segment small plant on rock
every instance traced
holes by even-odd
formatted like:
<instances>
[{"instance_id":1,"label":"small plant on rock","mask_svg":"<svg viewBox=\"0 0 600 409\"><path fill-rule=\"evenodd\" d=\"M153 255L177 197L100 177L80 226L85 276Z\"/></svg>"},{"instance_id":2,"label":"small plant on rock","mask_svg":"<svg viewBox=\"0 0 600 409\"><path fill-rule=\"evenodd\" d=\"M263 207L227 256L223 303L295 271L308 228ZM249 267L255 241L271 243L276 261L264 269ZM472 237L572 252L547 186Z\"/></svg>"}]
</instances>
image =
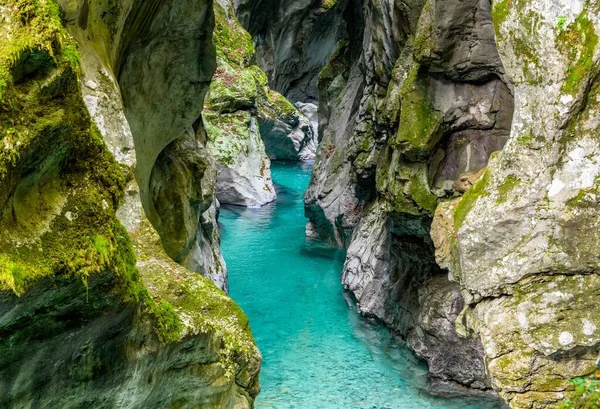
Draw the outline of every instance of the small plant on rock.
<instances>
[{"instance_id":1,"label":"small plant on rock","mask_svg":"<svg viewBox=\"0 0 600 409\"><path fill-rule=\"evenodd\" d=\"M574 388L574 392L571 397L563 402L561 409L596 409L600 407L600 369L593 377L587 378L577 378L570 381L571 384Z\"/></svg>"}]
</instances>

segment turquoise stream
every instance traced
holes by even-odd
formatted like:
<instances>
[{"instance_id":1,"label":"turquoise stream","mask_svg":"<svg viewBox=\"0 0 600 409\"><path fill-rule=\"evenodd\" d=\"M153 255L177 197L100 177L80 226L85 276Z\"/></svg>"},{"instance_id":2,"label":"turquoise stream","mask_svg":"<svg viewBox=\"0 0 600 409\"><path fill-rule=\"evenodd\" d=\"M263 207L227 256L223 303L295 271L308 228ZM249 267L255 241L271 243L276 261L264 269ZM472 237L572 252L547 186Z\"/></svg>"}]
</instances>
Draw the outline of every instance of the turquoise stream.
<instances>
[{"instance_id":1,"label":"turquoise stream","mask_svg":"<svg viewBox=\"0 0 600 409\"><path fill-rule=\"evenodd\" d=\"M485 409L499 407L490 403L433 398L426 393L426 368L412 357L411 353L393 340L388 331L363 321L344 297L340 276L344 255L342 251L304 240L303 194L310 180L310 168L301 165L273 163L273 178L277 186L278 202L260 209L224 208L221 213L222 233L222 249L228 266L231 295L247 313L258 345L263 355L261 378L262 391L255 405L260 409L421 409L433 408L454 409Z\"/></svg>"}]
</instances>

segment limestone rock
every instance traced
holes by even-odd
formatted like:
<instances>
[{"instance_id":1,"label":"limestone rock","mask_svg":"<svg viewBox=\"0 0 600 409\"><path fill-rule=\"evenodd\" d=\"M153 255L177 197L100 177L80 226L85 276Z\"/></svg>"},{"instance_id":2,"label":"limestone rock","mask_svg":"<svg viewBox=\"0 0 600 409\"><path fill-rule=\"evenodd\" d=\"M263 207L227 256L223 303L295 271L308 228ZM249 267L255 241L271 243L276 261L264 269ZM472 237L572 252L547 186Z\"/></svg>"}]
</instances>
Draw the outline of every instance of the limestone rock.
<instances>
[{"instance_id":1,"label":"limestone rock","mask_svg":"<svg viewBox=\"0 0 600 409\"><path fill-rule=\"evenodd\" d=\"M426 282L419 294L421 307L417 327L408 335L408 346L421 358L427 362L432 383L432 391L437 394L448 395L457 394L456 386L459 385L490 394L490 383L487 377L482 345L479 339L462 338L457 334L454 323L464 307L464 301L460 292L460 286L449 281L443 274L433 278Z\"/></svg>"},{"instance_id":2,"label":"limestone rock","mask_svg":"<svg viewBox=\"0 0 600 409\"><path fill-rule=\"evenodd\" d=\"M405 4L383 1L347 4L346 14L348 33L320 75L319 145L313 178L306 196L306 213L310 220L307 231L310 235L350 248L342 279L346 289L354 293L360 313L378 318L409 343L418 354L429 362L432 378L440 393L448 393L446 385L465 386L488 391L491 383L486 378L481 344L475 339L462 339L453 327L463 301L456 285L446 282L434 259L434 246L430 235L431 221L440 199L451 200L465 191L488 164L491 155L504 147L509 135L513 112L513 93L496 48L489 3L473 0L466 2L412 2ZM454 268L456 252L453 208L449 208L434 224L433 240L438 244L438 260L443 268ZM443 357L445 344L460 346L462 366L451 364ZM430 319L435 316L446 317L434 325Z\"/></svg>"},{"instance_id":3,"label":"limestone rock","mask_svg":"<svg viewBox=\"0 0 600 409\"><path fill-rule=\"evenodd\" d=\"M508 76L514 85L515 111L510 138L506 148L491 161L486 176L463 197L455 216L458 233L458 267L453 275L459 279L469 308L466 312L468 327L480 334L494 386L514 408L558 408L568 393L567 379L592 373L599 343L595 328L600 324L589 297L596 293L598 262L598 211L596 179L600 171L598 164L598 68L600 24L597 18L598 6L581 1L573 1L561 6L545 0L520 4L501 2L494 6L494 22L498 38L498 47ZM527 29L534 20L536 25L535 32Z\"/></svg>"},{"instance_id":4,"label":"limestone rock","mask_svg":"<svg viewBox=\"0 0 600 409\"><path fill-rule=\"evenodd\" d=\"M242 111L231 114L223 114L213 117L209 112L206 116L207 126L210 141L209 150L219 163L217 172L216 195L220 203L257 207L274 201L276 197L270 172L270 161L264 153L264 145L261 138L256 119L249 112ZM218 121L218 125L213 125L213 121Z\"/></svg>"}]
</instances>

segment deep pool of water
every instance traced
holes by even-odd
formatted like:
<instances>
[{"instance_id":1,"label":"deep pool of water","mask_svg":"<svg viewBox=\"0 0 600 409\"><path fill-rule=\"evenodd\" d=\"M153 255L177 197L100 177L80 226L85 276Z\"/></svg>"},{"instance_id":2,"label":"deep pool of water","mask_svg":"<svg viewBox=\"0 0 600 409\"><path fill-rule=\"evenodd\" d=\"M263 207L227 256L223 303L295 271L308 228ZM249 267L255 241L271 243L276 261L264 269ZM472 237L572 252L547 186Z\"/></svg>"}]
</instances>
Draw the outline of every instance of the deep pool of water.
<instances>
[{"instance_id":1,"label":"deep pool of water","mask_svg":"<svg viewBox=\"0 0 600 409\"><path fill-rule=\"evenodd\" d=\"M228 266L231 295L248 315L256 341L263 355L261 378L262 391L256 402L256 409L490 409L500 407L492 403L433 398L426 393L426 368L414 359L410 352L393 340L388 331L365 322L345 299L340 280L344 254L340 250L305 241L303 195L310 180L310 166L274 163L272 167L273 178L277 186L278 202L260 209L223 208L221 212L222 250Z\"/></svg>"}]
</instances>

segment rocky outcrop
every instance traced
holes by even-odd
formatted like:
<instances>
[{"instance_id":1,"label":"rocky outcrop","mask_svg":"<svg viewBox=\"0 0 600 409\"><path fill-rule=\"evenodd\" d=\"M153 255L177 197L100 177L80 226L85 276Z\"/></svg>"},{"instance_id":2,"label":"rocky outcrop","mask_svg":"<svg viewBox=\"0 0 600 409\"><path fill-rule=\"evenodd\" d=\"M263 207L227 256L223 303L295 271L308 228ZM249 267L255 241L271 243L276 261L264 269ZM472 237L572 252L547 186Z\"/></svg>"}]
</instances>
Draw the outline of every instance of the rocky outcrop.
<instances>
[{"instance_id":1,"label":"rocky outcrop","mask_svg":"<svg viewBox=\"0 0 600 409\"><path fill-rule=\"evenodd\" d=\"M135 63L123 57L121 48L135 45L135 21L126 22L136 13L135 4L125 7L133 7L129 14L120 14L113 8L109 14L103 5L70 3L62 2L69 30L78 41L82 59L84 100L108 147L119 162L136 180L127 191L139 193L145 213L159 232L166 250L171 258L191 269L209 277L221 288L226 289L227 276L224 262L220 254L218 232L207 226L216 224L215 212L210 210L214 207L214 165L202 151L201 128L194 124L202 108L202 101L197 101L198 95L203 96L210 79L204 72L214 72L214 58L197 59L197 51L201 46L208 55L215 56L206 28L199 30L193 40L167 47L167 43L185 33L186 27L164 29L164 39L155 41L147 50L136 50L140 58L153 47L159 50L165 47L165 61L178 59L182 64L195 60L195 69L188 74L174 67L172 73L161 72L155 64L153 70L145 66L144 73L148 83L138 84L139 78L134 78L136 68L127 66ZM190 16L190 28L212 18L206 11ZM142 100L163 100L163 104L147 107ZM185 116L169 127L166 123L178 117L178 112L185 112ZM197 133L193 129L198 129L197 142L184 135ZM162 86L161 98L151 96ZM174 103L165 103L164 97L171 95ZM198 152L189 151L190 145L197 145ZM176 158L172 151L187 153ZM153 120L161 123L154 127L150 126ZM147 84L156 82L156 90ZM179 13L187 13L184 6ZM192 82L196 88L186 87ZM175 77L181 78L181 82L174 81ZM168 74L169 81L161 77ZM153 111L148 120L144 117ZM124 220L126 227L131 223Z\"/></svg>"},{"instance_id":2,"label":"rocky outcrop","mask_svg":"<svg viewBox=\"0 0 600 409\"><path fill-rule=\"evenodd\" d=\"M200 274L193 273L173 260L206 274L225 287L220 254L210 251L218 246L213 202L214 167L201 154L204 130L199 119L205 92L214 69L211 3L171 2L151 3L125 2L109 7L98 2L63 2L62 14L55 2L26 2L18 0L0 6L2 48L0 52L0 197L0 257L0 407L80 406L106 408L162 407L250 408L257 393L260 358L244 314L225 294ZM78 45L62 26L59 15L63 15ZM174 15L181 24L175 26L167 24ZM140 64L153 55L154 64Z\"/></svg>"},{"instance_id":3,"label":"rocky outcrop","mask_svg":"<svg viewBox=\"0 0 600 409\"><path fill-rule=\"evenodd\" d=\"M461 322L465 329L481 336L490 377L495 388L515 408L545 408L560 407L560 403L569 393L568 379L593 373L600 343L597 304L593 301L598 289L598 226L597 181L600 170L598 163L598 69L600 24L597 5L576 0L562 7L543 1L520 3L500 2L494 5L494 21L498 35L498 47L508 76L514 84L515 114L509 141L505 149L491 161L486 173L461 200L453 215L455 244L452 273L460 281L467 305ZM535 23L535 31L527 29Z\"/></svg>"},{"instance_id":4,"label":"rocky outcrop","mask_svg":"<svg viewBox=\"0 0 600 409\"><path fill-rule=\"evenodd\" d=\"M251 33L257 52L257 63L267 74L272 88L280 92L293 102L305 102L314 103L318 101L318 89L317 85L319 73L335 50L338 42L345 35L345 22L342 15L344 1L281 0L235 0L236 11L241 23Z\"/></svg>"},{"instance_id":5,"label":"rocky outcrop","mask_svg":"<svg viewBox=\"0 0 600 409\"><path fill-rule=\"evenodd\" d=\"M256 207L274 201L276 197L270 171L270 160L313 160L315 148L311 122L281 95L269 89L265 73L254 64L254 50L250 36L240 25L235 16L230 2L223 1L216 5L216 22L215 33L218 66L205 103L205 119L208 136L208 148L218 163L216 194L220 203Z\"/></svg>"}]
</instances>

